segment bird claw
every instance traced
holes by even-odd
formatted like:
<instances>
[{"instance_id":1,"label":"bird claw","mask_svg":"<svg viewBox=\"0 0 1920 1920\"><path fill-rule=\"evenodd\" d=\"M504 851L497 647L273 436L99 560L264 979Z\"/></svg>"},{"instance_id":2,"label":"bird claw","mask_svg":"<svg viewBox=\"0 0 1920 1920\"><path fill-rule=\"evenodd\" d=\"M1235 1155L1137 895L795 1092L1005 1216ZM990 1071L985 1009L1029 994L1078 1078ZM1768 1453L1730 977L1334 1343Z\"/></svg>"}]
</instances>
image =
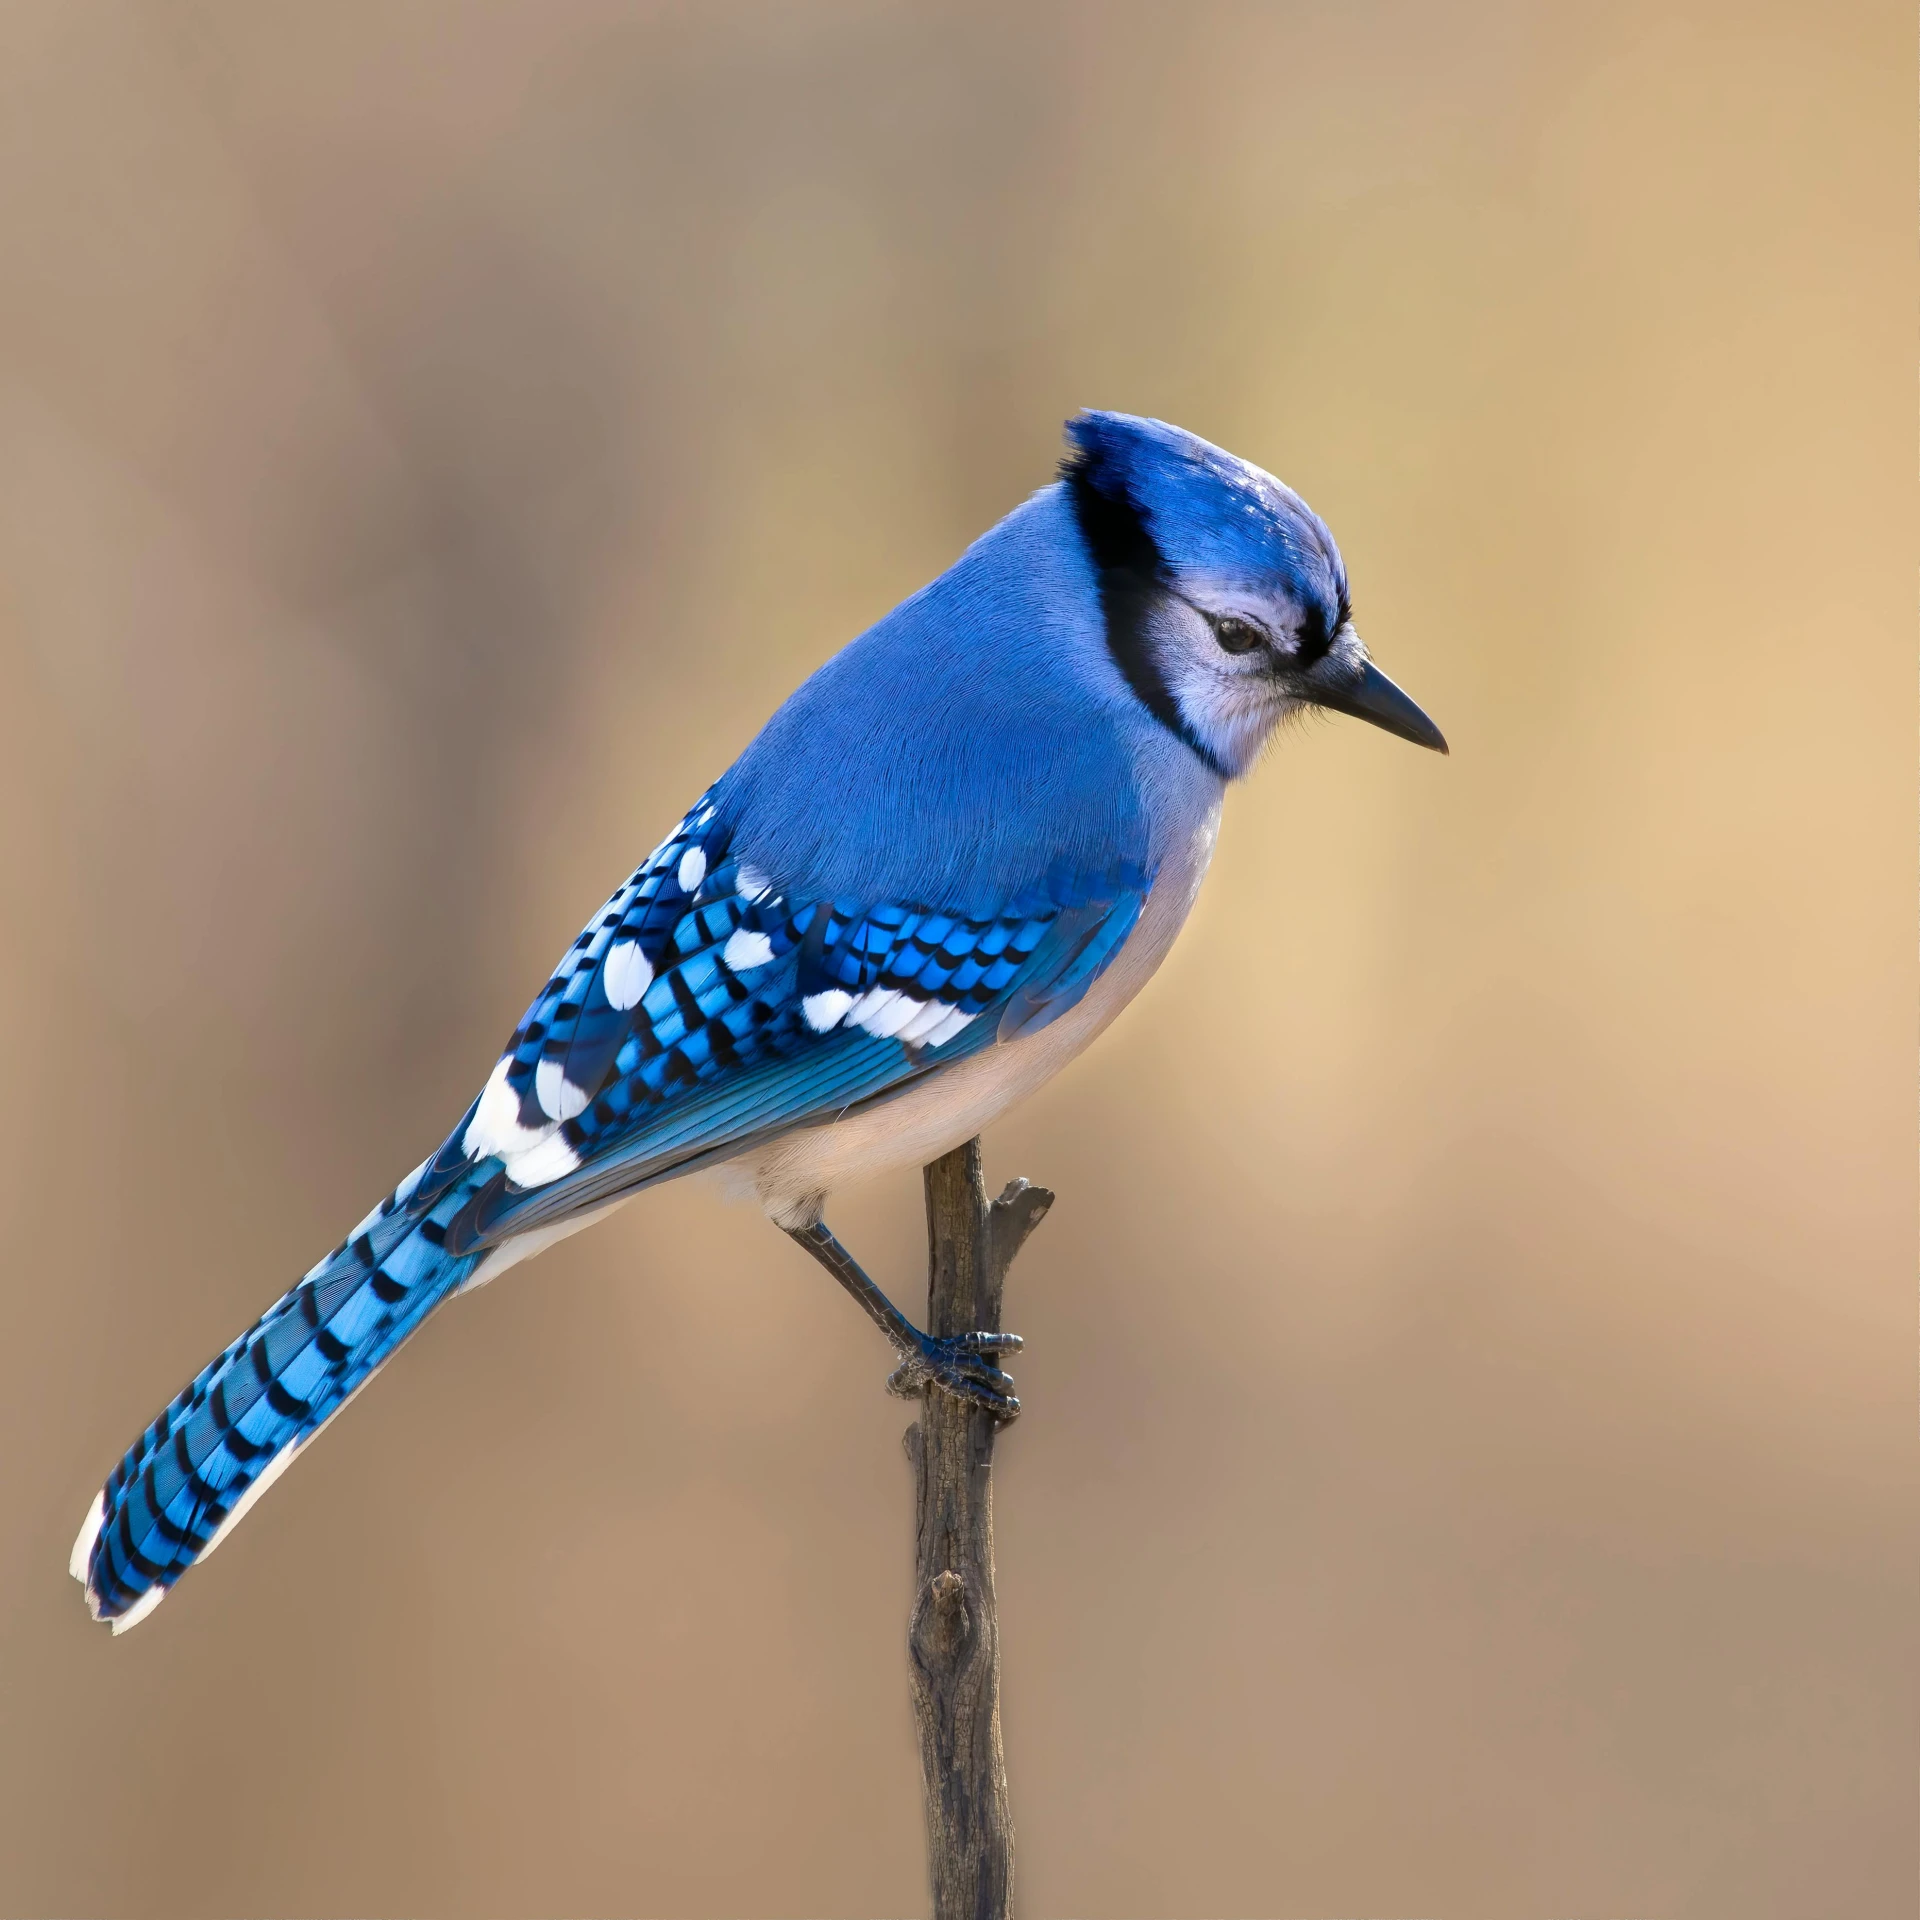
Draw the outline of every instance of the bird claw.
<instances>
[{"instance_id":1,"label":"bird claw","mask_svg":"<svg viewBox=\"0 0 1920 1920\"><path fill-rule=\"evenodd\" d=\"M992 1362L991 1355L1019 1350L1025 1342L1016 1334L972 1332L953 1336L921 1335L918 1349L909 1353L887 1381L888 1391L902 1397L920 1397L930 1383L957 1398L979 1405L1004 1422L1018 1416L1022 1404L1012 1392L1013 1379Z\"/></svg>"}]
</instances>

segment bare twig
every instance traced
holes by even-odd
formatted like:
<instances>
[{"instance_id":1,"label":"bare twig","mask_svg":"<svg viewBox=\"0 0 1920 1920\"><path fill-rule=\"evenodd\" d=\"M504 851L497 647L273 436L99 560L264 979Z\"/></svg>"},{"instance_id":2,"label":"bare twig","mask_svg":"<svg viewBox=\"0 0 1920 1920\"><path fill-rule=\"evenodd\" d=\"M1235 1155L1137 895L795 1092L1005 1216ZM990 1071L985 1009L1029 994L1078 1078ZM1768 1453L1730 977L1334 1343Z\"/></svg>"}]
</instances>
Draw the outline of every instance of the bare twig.
<instances>
[{"instance_id":1,"label":"bare twig","mask_svg":"<svg viewBox=\"0 0 1920 1920\"><path fill-rule=\"evenodd\" d=\"M931 1387L925 1393L920 1420L905 1436L917 1492L916 1597L908 1635L913 1697L922 1753L935 1920L1005 1920L1011 1909L1013 1841L1000 1728L997 1612L994 1597L990 1471L997 1422L986 1410ZM988 1206L977 1138L925 1167L930 1264L929 1333L998 1332L1006 1269L1053 1202L1051 1193L1015 1180Z\"/></svg>"}]
</instances>

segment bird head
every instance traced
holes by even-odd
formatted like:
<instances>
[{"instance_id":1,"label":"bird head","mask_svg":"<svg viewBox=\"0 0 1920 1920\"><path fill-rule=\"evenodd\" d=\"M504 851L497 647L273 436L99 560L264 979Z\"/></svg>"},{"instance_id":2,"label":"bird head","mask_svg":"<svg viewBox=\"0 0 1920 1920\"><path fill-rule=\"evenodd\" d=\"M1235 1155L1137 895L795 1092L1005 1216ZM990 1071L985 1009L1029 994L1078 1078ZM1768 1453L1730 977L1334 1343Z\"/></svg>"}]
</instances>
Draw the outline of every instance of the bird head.
<instances>
[{"instance_id":1,"label":"bird head","mask_svg":"<svg viewBox=\"0 0 1920 1920\"><path fill-rule=\"evenodd\" d=\"M1062 478L1100 581L1108 644L1128 684L1149 710L1224 777L1245 773L1280 720L1307 706L1355 715L1424 747L1447 752L1440 730L1371 660L1352 624L1345 566L1328 527L1297 494L1266 472L1179 428L1159 421L1110 412L1085 412L1069 420Z\"/></svg>"}]
</instances>

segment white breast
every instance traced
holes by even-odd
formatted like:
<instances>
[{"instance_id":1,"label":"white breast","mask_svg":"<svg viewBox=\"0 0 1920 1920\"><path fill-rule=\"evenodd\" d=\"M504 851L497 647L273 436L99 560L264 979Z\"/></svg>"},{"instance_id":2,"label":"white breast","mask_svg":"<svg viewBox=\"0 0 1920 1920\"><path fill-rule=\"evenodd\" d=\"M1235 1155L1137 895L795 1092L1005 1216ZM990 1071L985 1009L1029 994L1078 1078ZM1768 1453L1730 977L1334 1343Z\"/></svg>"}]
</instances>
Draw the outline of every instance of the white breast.
<instances>
[{"instance_id":1,"label":"white breast","mask_svg":"<svg viewBox=\"0 0 1920 1920\"><path fill-rule=\"evenodd\" d=\"M776 1223L793 1229L817 1220L827 1194L850 1181L925 1163L960 1144L1052 1077L1104 1030L1158 968L1188 916L1213 852L1219 820L1219 788L1212 783L1163 858L1138 923L1119 952L1079 1003L1047 1027L1006 1044L992 1044L910 1091L843 1120L801 1129L751 1153L722 1171L729 1185L752 1191Z\"/></svg>"}]
</instances>

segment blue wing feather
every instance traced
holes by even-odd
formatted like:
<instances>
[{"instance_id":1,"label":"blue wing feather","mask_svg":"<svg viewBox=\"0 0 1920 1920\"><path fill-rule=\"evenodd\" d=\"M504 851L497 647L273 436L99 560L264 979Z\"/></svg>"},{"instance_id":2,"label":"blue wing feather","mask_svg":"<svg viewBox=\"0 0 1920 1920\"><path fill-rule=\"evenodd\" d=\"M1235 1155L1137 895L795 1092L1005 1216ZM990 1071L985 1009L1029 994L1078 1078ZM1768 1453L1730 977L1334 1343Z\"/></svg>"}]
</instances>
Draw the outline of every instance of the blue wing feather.
<instances>
[{"instance_id":1,"label":"blue wing feather","mask_svg":"<svg viewBox=\"0 0 1920 1920\"><path fill-rule=\"evenodd\" d=\"M727 862L711 869L711 885L686 900L668 938L656 946L659 964L598 1084L577 1086L578 1108L549 1125L565 1168L557 1178L527 1181L510 1157L453 1224L450 1246L481 1248L742 1149L746 1144L884 1095L992 1042L1042 1027L1076 1003L1132 930L1149 878L1131 865L1093 876L1062 868L991 916L962 917L905 902L793 901L779 897Z\"/></svg>"},{"instance_id":2,"label":"blue wing feather","mask_svg":"<svg viewBox=\"0 0 1920 1920\"><path fill-rule=\"evenodd\" d=\"M1121 946L1137 920L1143 896L1129 891L1116 900L1068 908L1052 923L1017 986L1008 995L995 1035L1003 1041L1041 1030L1077 1004Z\"/></svg>"},{"instance_id":3,"label":"blue wing feather","mask_svg":"<svg viewBox=\"0 0 1920 1920\"><path fill-rule=\"evenodd\" d=\"M710 799L702 801L589 922L517 1026L486 1090L439 1149L276 1305L194 1379L138 1440L109 1478L75 1555L96 1614L124 1626L144 1613L423 1320L503 1242L794 1128L891 1095L977 1049L1041 1026L1073 1004L1131 931L1151 878L1126 862L1093 874L1062 864L991 912L967 915L909 900L794 899L781 895L733 856Z\"/></svg>"}]
</instances>

